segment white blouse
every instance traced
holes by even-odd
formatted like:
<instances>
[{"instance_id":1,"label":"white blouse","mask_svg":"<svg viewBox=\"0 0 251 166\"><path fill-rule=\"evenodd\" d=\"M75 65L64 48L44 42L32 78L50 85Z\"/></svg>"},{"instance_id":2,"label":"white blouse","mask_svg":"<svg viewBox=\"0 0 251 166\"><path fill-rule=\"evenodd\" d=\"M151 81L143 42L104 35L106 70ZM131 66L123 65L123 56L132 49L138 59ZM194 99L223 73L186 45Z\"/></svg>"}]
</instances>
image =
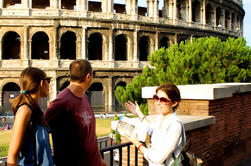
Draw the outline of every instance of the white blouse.
<instances>
[{"instance_id":1,"label":"white blouse","mask_svg":"<svg viewBox=\"0 0 251 166\"><path fill-rule=\"evenodd\" d=\"M150 147L145 150L143 154L145 158L149 163L149 166L164 166L166 160L167 166L168 166L172 164L173 163L173 159L172 154L173 152L177 157L180 152L180 150L182 142L182 128L185 128L184 127L179 121L175 113L173 113L173 114L167 117L160 115L159 116L157 120L157 123L155 123L153 129L152 127L152 132L151 143ZM185 133L184 135L184 142L185 140Z\"/></svg>"}]
</instances>

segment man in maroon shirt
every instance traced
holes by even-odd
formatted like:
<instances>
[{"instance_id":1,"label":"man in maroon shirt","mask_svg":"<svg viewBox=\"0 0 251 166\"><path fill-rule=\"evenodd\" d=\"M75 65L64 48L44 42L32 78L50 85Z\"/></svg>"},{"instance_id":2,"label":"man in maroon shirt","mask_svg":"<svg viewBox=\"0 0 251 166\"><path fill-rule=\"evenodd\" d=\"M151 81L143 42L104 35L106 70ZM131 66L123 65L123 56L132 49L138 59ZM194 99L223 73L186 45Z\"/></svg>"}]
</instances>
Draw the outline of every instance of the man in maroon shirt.
<instances>
[{"instance_id":1,"label":"man in maroon shirt","mask_svg":"<svg viewBox=\"0 0 251 166\"><path fill-rule=\"evenodd\" d=\"M56 99L51 102L46 112L44 117L46 123L50 126L53 140L54 152L54 161L57 166L108 166L101 157L98 146L95 128L95 118L88 98L85 94L91 83L93 78L91 65L88 61L84 60L74 60L70 65L70 85L57 95Z\"/></svg>"}]
</instances>

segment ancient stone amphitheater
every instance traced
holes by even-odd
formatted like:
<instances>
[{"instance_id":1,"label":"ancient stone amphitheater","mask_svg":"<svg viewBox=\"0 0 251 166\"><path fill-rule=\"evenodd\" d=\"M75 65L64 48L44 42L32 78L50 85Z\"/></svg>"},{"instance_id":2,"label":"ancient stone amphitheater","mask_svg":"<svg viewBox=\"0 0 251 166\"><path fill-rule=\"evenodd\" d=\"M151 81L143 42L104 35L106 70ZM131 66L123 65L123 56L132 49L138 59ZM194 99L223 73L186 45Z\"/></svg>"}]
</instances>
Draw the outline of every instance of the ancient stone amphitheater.
<instances>
[{"instance_id":1,"label":"ancient stone amphitheater","mask_svg":"<svg viewBox=\"0 0 251 166\"><path fill-rule=\"evenodd\" d=\"M45 108L47 101L52 100L58 92L68 85L68 65L75 59L89 59L93 66L95 71L95 77L92 85L88 92L93 106L110 111L112 107L119 105L115 99L114 94L114 90L117 85L124 86L130 82L134 76L140 74L143 67L147 65L147 56L160 47L167 47L171 45L194 37L209 36L217 36L223 40L230 36L237 37L242 36L244 11L242 5L242 0L144 0L148 7L142 7L138 5L138 0L121 0L122 4L117 4L112 0L101 0L98 2L84 0L0 0L0 90L1 94L0 111L0 115L9 114L10 112L8 100L19 94L18 78L22 70L29 66L39 67L45 71L52 80L50 86L50 94L49 98L42 101L42 107Z\"/></svg>"}]
</instances>

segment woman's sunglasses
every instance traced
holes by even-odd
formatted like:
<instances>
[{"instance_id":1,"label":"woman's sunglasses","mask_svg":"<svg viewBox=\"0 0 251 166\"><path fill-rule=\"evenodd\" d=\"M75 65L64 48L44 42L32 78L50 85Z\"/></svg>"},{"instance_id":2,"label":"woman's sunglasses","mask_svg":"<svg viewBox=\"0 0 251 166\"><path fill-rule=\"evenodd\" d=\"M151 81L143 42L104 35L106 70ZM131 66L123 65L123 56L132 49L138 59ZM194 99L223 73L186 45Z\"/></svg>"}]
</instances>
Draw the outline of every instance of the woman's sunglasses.
<instances>
[{"instance_id":1,"label":"woman's sunglasses","mask_svg":"<svg viewBox=\"0 0 251 166\"><path fill-rule=\"evenodd\" d=\"M45 79L48 83L49 85L50 83L51 78L47 77L48 78L43 79L45 82Z\"/></svg>"},{"instance_id":2,"label":"woman's sunglasses","mask_svg":"<svg viewBox=\"0 0 251 166\"><path fill-rule=\"evenodd\" d=\"M172 101L166 98L162 97L159 98L157 95L153 95L153 99L156 101L159 101L163 103L168 103Z\"/></svg>"}]
</instances>

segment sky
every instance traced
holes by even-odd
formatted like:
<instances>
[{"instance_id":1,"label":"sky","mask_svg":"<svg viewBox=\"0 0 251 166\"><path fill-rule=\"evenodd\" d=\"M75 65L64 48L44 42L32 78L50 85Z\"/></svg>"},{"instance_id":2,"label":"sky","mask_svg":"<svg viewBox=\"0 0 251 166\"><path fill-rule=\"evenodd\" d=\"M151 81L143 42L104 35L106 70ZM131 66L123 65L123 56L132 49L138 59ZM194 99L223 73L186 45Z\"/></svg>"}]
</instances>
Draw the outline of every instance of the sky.
<instances>
[{"instance_id":1,"label":"sky","mask_svg":"<svg viewBox=\"0 0 251 166\"><path fill-rule=\"evenodd\" d=\"M243 0L243 7L245 11L244 21L243 24L244 24L243 29L243 36L247 42L247 45L250 46L251 46L251 0ZM140 6L146 6L146 0L140 0L138 1L139 5ZM114 3L118 3L125 4L125 0L114 0ZM161 3L160 6L162 5Z\"/></svg>"},{"instance_id":2,"label":"sky","mask_svg":"<svg viewBox=\"0 0 251 166\"><path fill-rule=\"evenodd\" d=\"M250 9L251 9L251 0L243 0L243 7L245 11L244 22L243 21L244 26L243 31L244 31L243 35L246 41L247 41L247 45L250 46L251 46L251 10L247 10Z\"/></svg>"}]
</instances>

